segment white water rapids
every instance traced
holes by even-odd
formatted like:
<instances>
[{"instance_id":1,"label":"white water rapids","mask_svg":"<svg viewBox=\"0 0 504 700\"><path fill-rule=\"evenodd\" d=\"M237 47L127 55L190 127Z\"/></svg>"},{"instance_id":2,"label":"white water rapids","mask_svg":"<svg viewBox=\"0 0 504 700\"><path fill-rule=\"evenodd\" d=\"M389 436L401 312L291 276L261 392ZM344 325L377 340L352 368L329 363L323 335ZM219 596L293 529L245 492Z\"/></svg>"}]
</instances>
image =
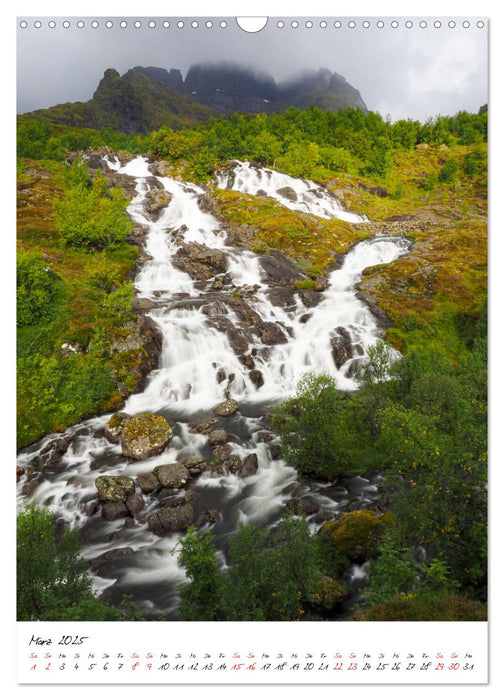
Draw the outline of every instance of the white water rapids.
<instances>
[{"instance_id":1,"label":"white water rapids","mask_svg":"<svg viewBox=\"0 0 504 700\"><path fill-rule=\"evenodd\" d=\"M355 295L355 286L364 268L390 262L407 251L404 239L379 237L358 243L346 256L341 268L332 272L316 306L307 309L298 293L293 304L284 307L272 304L259 255L226 245L227 234L215 217L199 208L198 199L205 192L201 187L160 176L157 182L172 198L155 222L143 207L153 178L146 158L137 157L122 167L118 161L109 161L110 168L135 178L137 193L129 207L130 217L147 229L145 252L150 256L135 280L136 295L157 302L150 314L161 330L163 343L159 369L152 372L144 392L129 397L123 410L132 415L145 411L163 413L173 427L174 437L163 454L138 462L123 456L119 445L111 444L102 434L110 415L93 418L66 431L72 442L61 459L65 468L47 476L28 497L22 495L24 477L19 484L20 506L29 499L50 507L73 527L81 529L82 555L89 560L117 547L132 547L134 555L106 569L106 578L93 577L97 591L114 584L112 601L130 592L149 618L177 618L176 583L185 578L173 552L178 535L160 538L149 531L144 518L160 505L154 497L145 496L146 505L134 527L123 528L124 521L105 521L92 505L98 501L95 480L100 474L131 476L196 455L209 459L208 437L189 431L188 421L208 421L215 406L229 395L239 403L239 413L221 421L229 435L233 451L242 458L254 452L258 460L257 474L242 479L233 474L217 475L204 471L194 488L196 514L218 509L220 516L212 528L220 545L244 521L273 524L281 517L284 504L291 498L288 487L296 482L296 470L279 459L273 459L260 418L271 403L292 395L300 378L308 371L334 375L339 389L355 389L355 365L366 358L367 349L378 340L375 317ZM240 162L217 180L217 186L273 197L286 206L324 218L336 217L355 222L362 218L344 211L333 195L313 183ZM247 351L264 383L252 381L249 369L237 355L227 333L211 322L213 317L225 317L228 328L243 328L243 321L226 301L235 298L238 292L263 322L281 327L285 343L267 344L251 333ZM212 290L212 280L199 285L172 263L182 235L184 241L198 243L226 254L230 284L218 293ZM338 513L357 497L360 507L372 501L378 481L357 477L334 485L333 491L315 483L296 494L309 495L325 512ZM19 454L18 465L27 468L56 435L50 435ZM348 352L338 369L335 363L334 343L344 332Z\"/></svg>"}]
</instances>

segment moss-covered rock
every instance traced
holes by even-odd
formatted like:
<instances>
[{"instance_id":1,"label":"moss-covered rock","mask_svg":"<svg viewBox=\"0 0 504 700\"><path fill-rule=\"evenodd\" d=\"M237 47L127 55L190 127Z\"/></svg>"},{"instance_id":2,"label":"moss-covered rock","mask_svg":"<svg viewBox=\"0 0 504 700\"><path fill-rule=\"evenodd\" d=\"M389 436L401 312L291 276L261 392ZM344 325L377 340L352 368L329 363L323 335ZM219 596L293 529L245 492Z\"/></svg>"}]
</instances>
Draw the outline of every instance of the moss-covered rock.
<instances>
[{"instance_id":1,"label":"moss-covered rock","mask_svg":"<svg viewBox=\"0 0 504 700\"><path fill-rule=\"evenodd\" d=\"M125 502L127 498L135 492L134 480L129 477L101 475L95 480L95 484L101 499L110 502Z\"/></svg>"},{"instance_id":2,"label":"moss-covered rock","mask_svg":"<svg viewBox=\"0 0 504 700\"><path fill-rule=\"evenodd\" d=\"M142 460L161 453L173 437L173 433L169 424L164 417L151 413L145 412L133 417L125 423L122 429L120 441L122 451L124 455L132 458Z\"/></svg>"},{"instance_id":3,"label":"moss-covered rock","mask_svg":"<svg viewBox=\"0 0 504 700\"><path fill-rule=\"evenodd\" d=\"M332 541L337 549L352 560L364 561L376 554L376 547L385 529L393 524L393 514L389 512L382 514L376 513L370 510L357 510L343 515L334 521L324 523L323 527L324 531L329 531L332 535Z\"/></svg>"},{"instance_id":4,"label":"moss-covered rock","mask_svg":"<svg viewBox=\"0 0 504 700\"><path fill-rule=\"evenodd\" d=\"M106 424L104 428L104 432L105 436L110 442L117 443L119 442L122 429L125 424L131 417L130 415L124 412L118 412L112 416Z\"/></svg>"},{"instance_id":5,"label":"moss-covered rock","mask_svg":"<svg viewBox=\"0 0 504 700\"><path fill-rule=\"evenodd\" d=\"M345 583L336 580L327 576L322 576L320 580L317 584L312 594L314 605L318 608L325 612L332 612L341 602L349 597L351 593L350 589Z\"/></svg>"}]
</instances>

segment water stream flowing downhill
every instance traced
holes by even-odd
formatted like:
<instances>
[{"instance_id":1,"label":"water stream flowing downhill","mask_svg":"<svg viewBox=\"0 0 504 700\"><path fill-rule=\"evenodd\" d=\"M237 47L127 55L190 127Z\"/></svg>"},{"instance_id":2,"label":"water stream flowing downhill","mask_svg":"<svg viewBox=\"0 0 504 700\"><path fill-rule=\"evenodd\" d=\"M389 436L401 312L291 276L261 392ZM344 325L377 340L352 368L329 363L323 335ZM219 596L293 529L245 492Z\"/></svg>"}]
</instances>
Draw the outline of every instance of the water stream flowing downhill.
<instances>
[{"instance_id":1,"label":"water stream flowing downhill","mask_svg":"<svg viewBox=\"0 0 504 700\"><path fill-rule=\"evenodd\" d=\"M407 251L405 239L380 236L358 243L346 256L341 267L328 275L328 286L315 306L306 307L300 295L291 291L290 304L276 304L260 255L226 244L227 233L216 219L200 207L199 198L206 192L198 186L165 177L153 178L147 159L138 156L124 165L110 158L108 167L135 179L136 193L129 206L129 215L147 231L145 250L149 257L134 282L138 296L154 302L149 314L162 331L163 345L159 368L152 372L144 392L129 397L123 410L131 415L146 411L162 414L172 424L174 437L162 454L140 462L124 457L118 444L110 443L102 432L111 415L90 419L65 431L69 442L58 469L46 474L28 498L22 492L24 477L19 484L19 504L29 499L50 507L81 534L83 556L90 561L115 548L131 548L123 559L114 558L93 569L95 588L117 603L125 593L132 594L147 619L178 619L176 584L185 578L173 550L181 533L160 537L150 531L145 520L161 504L155 495L144 494L145 506L141 514L126 528L124 519L108 521L101 516L95 480L100 474L135 477L160 465L183 461L194 456L215 462L207 434L193 427L214 418L213 408L230 396L238 402L239 411L218 421L229 435L228 450L242 460L255 453L258 470L244 478L228 471L206 469L189 488L196 522L211 528L221 548L241 521L272 525L282 517L285 503L293 497L308 498L316 505L311 516L312 526L349 508L364 507L376 498L380 476L346 478L333 484L298 484L296 470L277 457L276 438L266 429L262 417L273 402L292 395L300 378L307 371L332 374L343 391L355 389L355 370L377 338L377 324L371 312L356 296L354 289L364 268L390 262ZM238 163L217 178L217 186L275 198L286 206L324 218L338 217L356 223L364 219L344 211L332 194L315 184L245 163ZM174 263L179 246L191 243L225 256L226 269L210 279L196 281ZM164 189L172 197L156 221L146 212L146 198L152 186ZM19 453L18 465L31 468L58 435L51 435ZM338 342L344 342L345 354L338 362L335 353ZM183 500L187 493L181 490L176 497Z\"/></svg>"}]
</instances>

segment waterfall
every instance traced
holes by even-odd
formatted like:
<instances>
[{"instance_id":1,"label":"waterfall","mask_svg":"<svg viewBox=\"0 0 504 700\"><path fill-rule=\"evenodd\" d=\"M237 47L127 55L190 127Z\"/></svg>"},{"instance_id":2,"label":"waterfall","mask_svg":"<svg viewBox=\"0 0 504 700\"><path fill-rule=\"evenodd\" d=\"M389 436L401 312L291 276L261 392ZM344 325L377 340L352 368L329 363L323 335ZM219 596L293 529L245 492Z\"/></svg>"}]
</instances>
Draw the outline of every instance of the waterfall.
<instances>
[{"instance_id":1,"label":"waterfall","mask_svg":"<svg viewBox=\"0 0 504 700\"><path fill-rule=\"evenodd\" d=\"M404 239L380 236L358 243L346 256L341 267L328 275L328 286L317 305L309 309L297 293L292 304L284 308L271 302L260 258L252 252L225 245L227 233L215 217L199 208L198 199L205 191L199 186L160 176L155 184L171 196L158 219L149 216L144 205L153 180L146 158L138 156L122 167L118 160L108 159L110 168L135 178L136 193L129 206L129 216L146 229L145 251L148 257L134 283L137 295L157 302L150 315L161 330L163 344L159 368L152 372L144 391L129 397L123 410L132 415L145 411L160 413L169 419L175 435L162 455L134 462L123 456L119 445L108 442L102 431L110 415L94 418L72 427L64 434L71 440L57 473L48 474L27 498L22 492L24 478L19 483L19 504L31 500L51 508L81 534L83 556L90 560L115 547L132 547L133 555L120 563L110 564L93 577L96 590L102 590L113 584L112 600L130 592L147 617L177 619L176 584L185 578L173 552L178 535L160 538L149 531L145 518L160 505L154 497L145 497L145 508L133 527L125 528L118 521L105 521L99 513L95 478L101 474L131 476L195 456L212 457L207 436L191 429L189 423L207 421L213 416L212 408L230 395L238 402L240 412L223 420L232 453L242 460L256 454L258 468L255 474L242 478L234 474L203 472L193 488L195 518L211 509L219 514L211 526L220 546L241 522L277 523L297 477L296 470L277 457L265 439L261 416L272 403L292 395L305 371L331 374L343 391L356 388L355 369L377 337L376 320L353 291L365 267L390 262L407 251ZM344 211L334 196L317 184L239 162L232 170L218 176L216 185L276 198L282 205L325 218L336 217L355 222L363 218ZM198 282L174 263L181 242L201 245L226 257L228 283L217 293L212 285L217 276ZM331 495L318 493L318 485L313 483L313 498L329 513L341 512L355 488L352 480L340 481ZM29 468L56 436L51 435L19 453L19 466ZM358 490L365 504L372 500L377 481L362 479ZM245 312L263 329L273 329L282 336L274 342L242 317ZM234 333L238 333L242 349L238 353ZM341 345L344 351L337 362L335 355Z\"/></svg>"}]
</instances>

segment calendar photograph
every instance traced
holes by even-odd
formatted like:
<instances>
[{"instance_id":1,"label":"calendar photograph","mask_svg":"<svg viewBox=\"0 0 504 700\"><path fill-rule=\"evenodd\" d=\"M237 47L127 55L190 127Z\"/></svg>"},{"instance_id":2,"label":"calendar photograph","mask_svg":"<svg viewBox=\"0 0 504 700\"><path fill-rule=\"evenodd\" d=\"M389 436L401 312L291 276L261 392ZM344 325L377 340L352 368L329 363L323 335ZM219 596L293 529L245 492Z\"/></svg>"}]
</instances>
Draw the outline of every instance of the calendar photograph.
<instances>
[{"instance_id":1,"label":"calendar photograph","mask_svg":"<svg viewBox=\"0 0 504 700\"><path fill-rule=\"evenodd\" d=\"M17 17L16 253L17 407L16 620L23 625L23 682L82 682L73 657L87 653L87 623L102 623L120 644L168 626L171 646L134 657L141 673L157 673L156 682L178 682L177 665L212 683L211 671L247 670L305 672L312 670L286 652L281 669L274 648L256 649L253 661L207 641L238 622L256 636L279 626L316 647L316 683L353 682L333 670L378 671L378 654L339 657L342 629L353 638L391 623L422 623L424 629L476 630L485 637L487 616L487 216L488 19L473 17L269 17L255 23L230 17ZM426 682L471 682L471 649L429 647L429 658L387 658L385 672L425 672ZM189 623L204 624L206 647L191 661L175 646ZM324 630L321 656L312 630ZM104 667L98 653L87 674Z\"/></svg>"}]
</instances>

